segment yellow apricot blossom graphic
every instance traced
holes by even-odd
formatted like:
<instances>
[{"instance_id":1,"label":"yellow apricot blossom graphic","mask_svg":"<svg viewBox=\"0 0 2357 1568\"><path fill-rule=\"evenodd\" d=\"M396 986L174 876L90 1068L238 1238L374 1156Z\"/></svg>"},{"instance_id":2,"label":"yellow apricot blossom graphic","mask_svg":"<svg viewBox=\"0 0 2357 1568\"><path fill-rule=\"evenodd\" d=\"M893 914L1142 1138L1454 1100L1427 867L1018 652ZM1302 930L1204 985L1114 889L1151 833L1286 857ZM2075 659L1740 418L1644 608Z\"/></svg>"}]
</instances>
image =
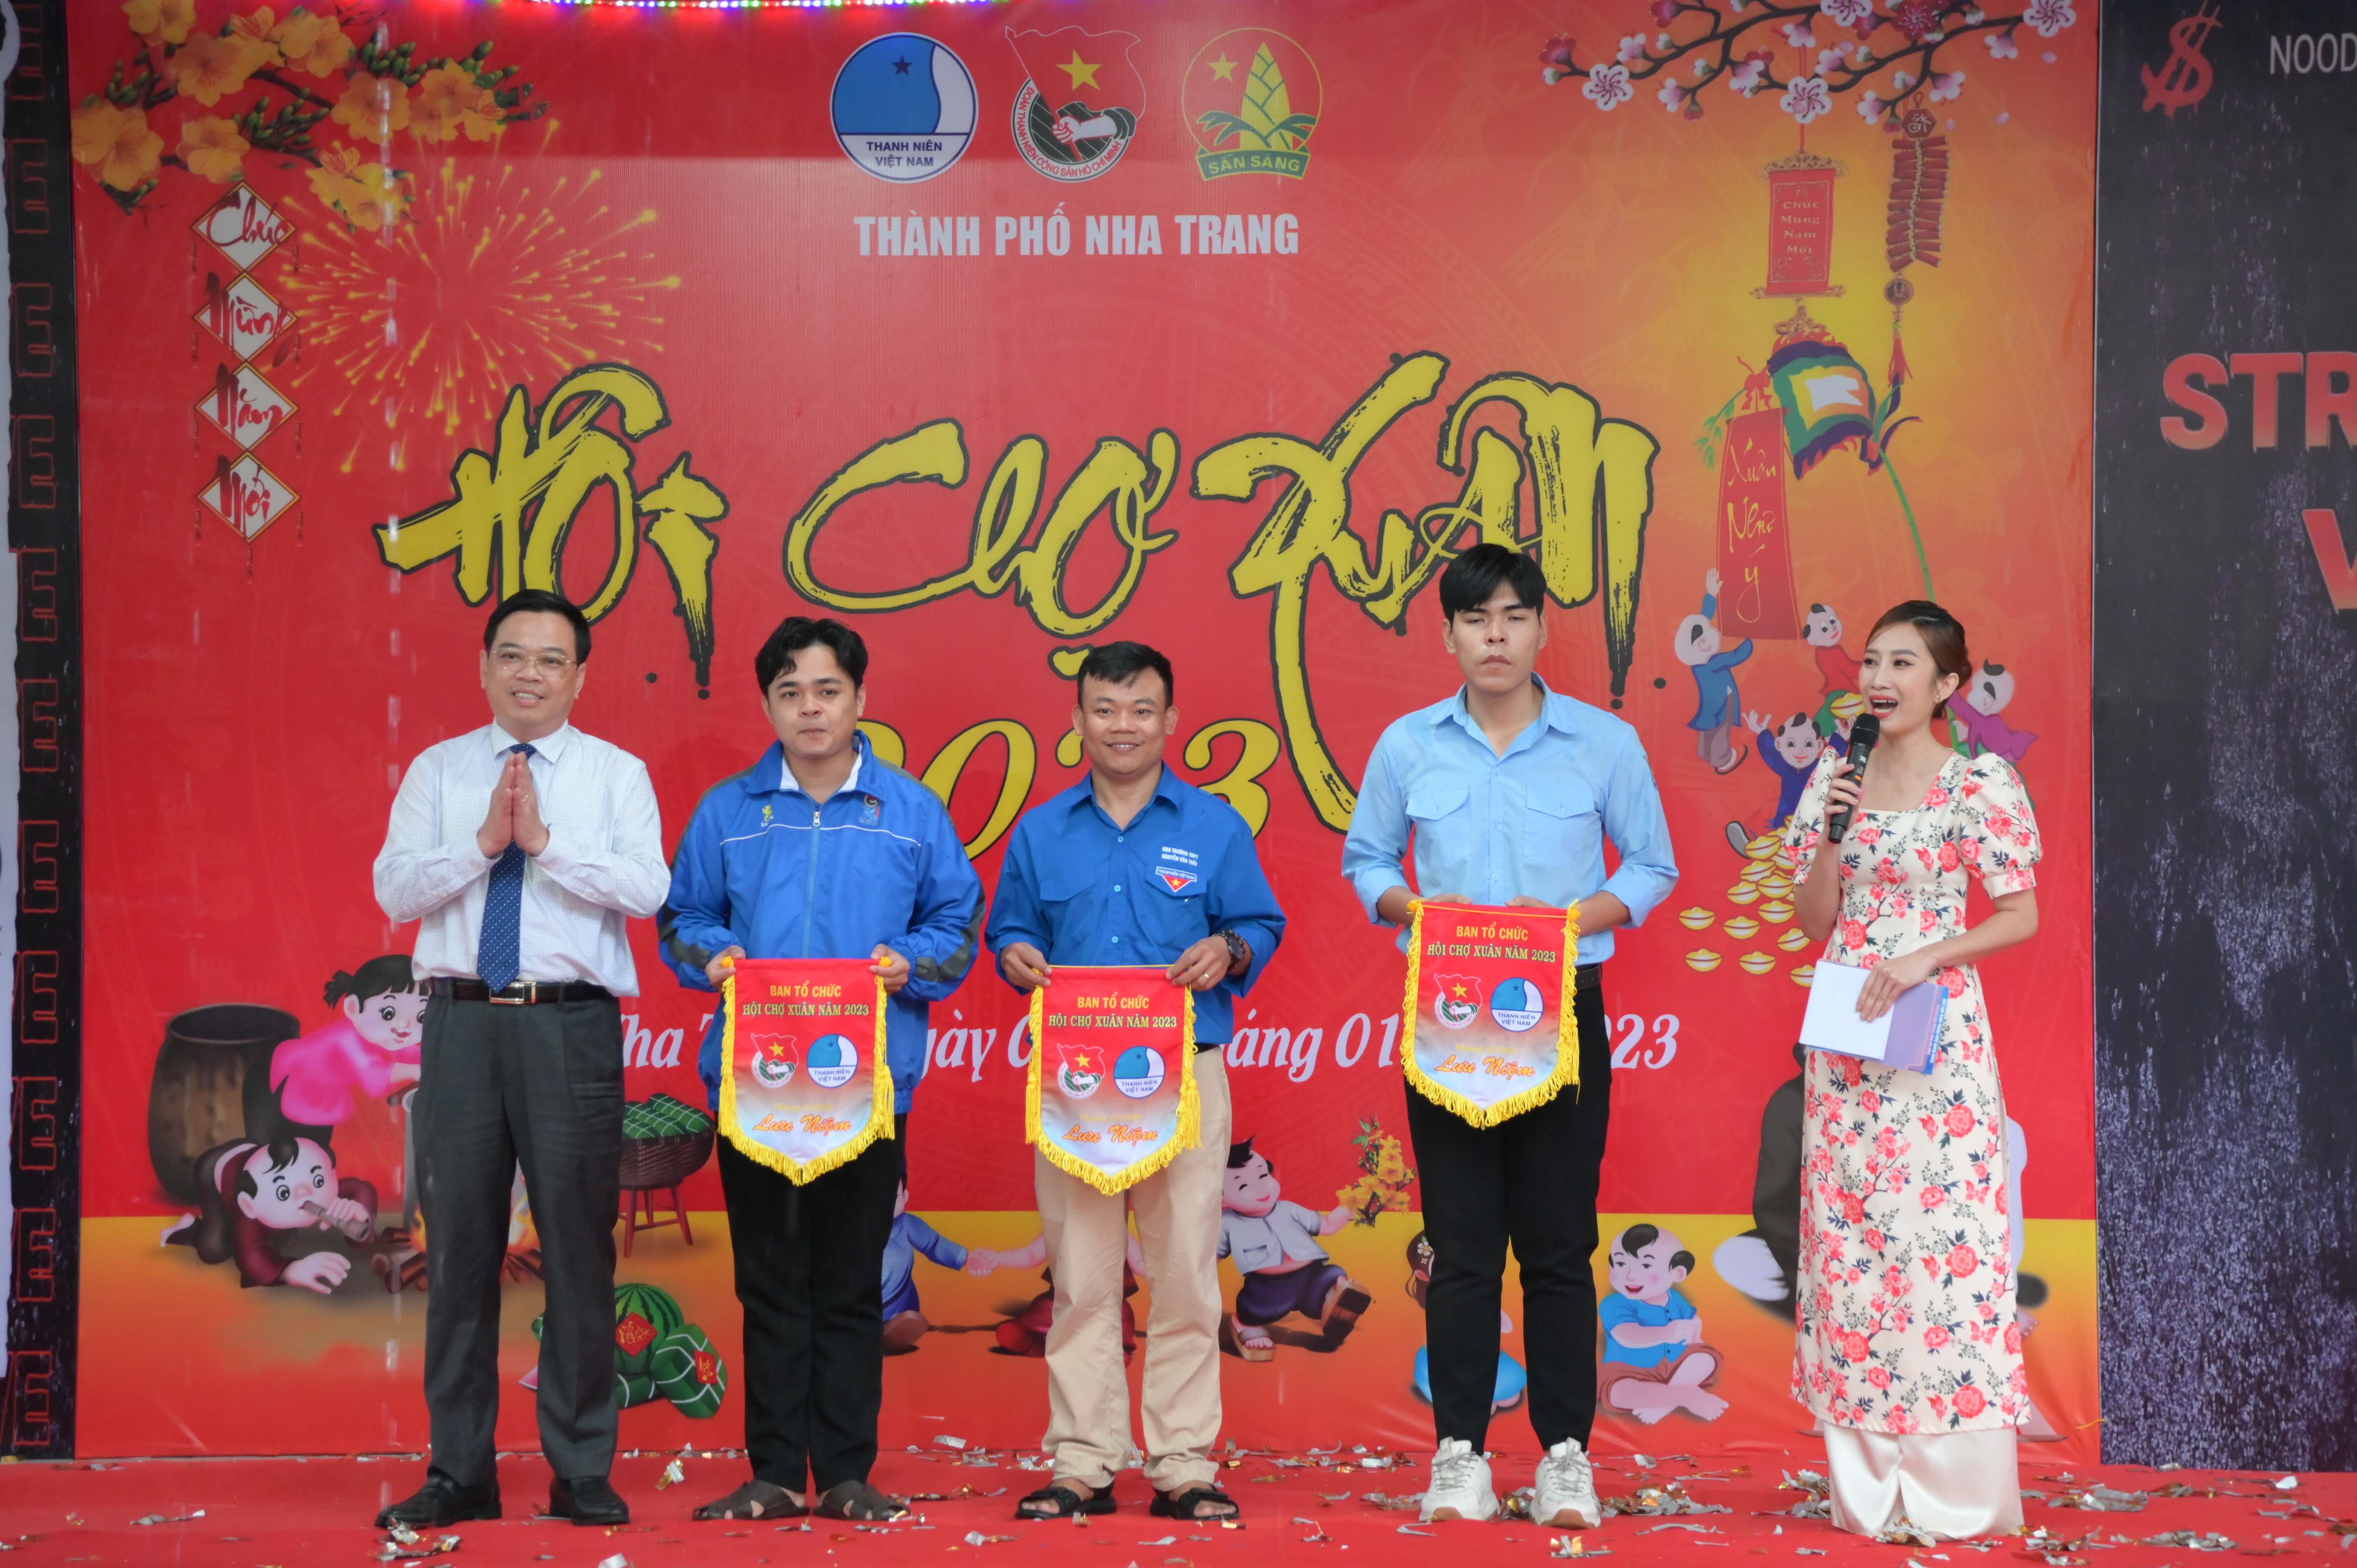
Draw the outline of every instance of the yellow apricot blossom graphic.
<instances>
[{"instance_id":1,"label":"yellow apricot blossom graphic","mask_svg":"<svg viewBox=\"0 0 2357 1568\"><path fill-rule=\"evenodd\" d=\"M177 154L191 172L221 184L232 183L242 177L243 156L251 150L251 144L231 120L215 115L192 118L183 124Z\"/></svg>"}]
</instances>

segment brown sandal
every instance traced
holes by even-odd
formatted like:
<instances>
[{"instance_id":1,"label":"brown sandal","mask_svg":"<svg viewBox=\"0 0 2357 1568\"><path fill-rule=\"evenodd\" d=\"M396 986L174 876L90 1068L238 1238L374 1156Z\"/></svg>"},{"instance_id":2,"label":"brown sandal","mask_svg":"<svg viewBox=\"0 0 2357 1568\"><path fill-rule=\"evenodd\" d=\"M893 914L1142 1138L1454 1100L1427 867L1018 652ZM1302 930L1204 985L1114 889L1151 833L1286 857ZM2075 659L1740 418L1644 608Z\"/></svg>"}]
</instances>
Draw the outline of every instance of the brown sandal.
<instances>
[{"instance_id":1,"label":"brown sandal","mask_svg":"<svg viewBox=\"0 0 2357 1568\"><path fill-rule=\"evenodd\" d=\"M810 1511L806 1504L796 1500L791 1490L755 1477L722 1498L695 1509L691 1517L697 1520L726 1520L794 1518L805 1517Z\"/></svg>"},{"instance_id":2,"label":"brown sandal","mask_svg":"<svg viewBox=\"0 0 2357 1568\"><path fill-rule=\"evenodd\" d=\"M891 1520L908 1511L902 1504L877 1490L865 1481L853 1480L840 1483L819 1496L814 1511L818 1517L859 1522L875 1522Z\"/></svg>"},{"instance_id":3,"label":"brown sandal","mask_svg":"<svg viewBox=\"0 0 2357 1568\"><path fill-rule=\"evenodd\" d=\"M1085 1498L1066 1484L1054 1483L1018 1500L1017 1519L1027 1520L1053 1520L1082 1516L1100 1516L1114 1513L1116 1504L1110 1487L1096 1490Z\"/></svg>"}]
</instances>

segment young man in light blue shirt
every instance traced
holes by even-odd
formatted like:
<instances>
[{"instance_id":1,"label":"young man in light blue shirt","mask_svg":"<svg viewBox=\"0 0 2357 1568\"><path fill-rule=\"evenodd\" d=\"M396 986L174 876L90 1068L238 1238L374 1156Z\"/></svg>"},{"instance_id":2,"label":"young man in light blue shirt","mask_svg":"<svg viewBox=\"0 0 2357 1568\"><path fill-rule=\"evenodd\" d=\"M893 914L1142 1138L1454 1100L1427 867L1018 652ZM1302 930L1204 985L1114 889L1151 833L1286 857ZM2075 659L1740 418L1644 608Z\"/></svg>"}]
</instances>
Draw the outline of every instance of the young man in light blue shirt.
<instances>
[{"instance_id":1,"label":"young man in light blue shirt","mask_svg":"<svg viewBox=\"0 0 2357 1568\"><path fill-rule=\"evenodd\" d=\"M1372 920L1406 929L1415 900L1577 909L1580 934L1575 1002L1582 1088L1482 1130L1413 1091L1406 1101L1435 1266L1426 1299L1430 1377L1437 1444L1424 1519L1489 1519L1499 1508L1483 1453L1496 1374L1503 1267L1510 1240L1522 1274L1532 1423L1548 1455L1540 1466L1533 1520L1545 1528L1596 1528L1600 1517L1585 1450L1595 1413L1597 1303L1590 1261L1598 1240L1595 1205L1610 1104L1609 1040L1599 974L1620 925L1639 923L1669 894L1677 875L1659 795L1635 730L1622 720L1548 689L1534 673L1545 638L1543 573L1530 556L1488 542L1464 553L1438 579L1445 641L1465 681L1458 694L1393 723L1371 757L1344 848L1343 868ZM1609 838L1620 866L1608 877L1602 850ZM1415 893L1404 865L1413 833Z\"/></svg>"}]
</instances>

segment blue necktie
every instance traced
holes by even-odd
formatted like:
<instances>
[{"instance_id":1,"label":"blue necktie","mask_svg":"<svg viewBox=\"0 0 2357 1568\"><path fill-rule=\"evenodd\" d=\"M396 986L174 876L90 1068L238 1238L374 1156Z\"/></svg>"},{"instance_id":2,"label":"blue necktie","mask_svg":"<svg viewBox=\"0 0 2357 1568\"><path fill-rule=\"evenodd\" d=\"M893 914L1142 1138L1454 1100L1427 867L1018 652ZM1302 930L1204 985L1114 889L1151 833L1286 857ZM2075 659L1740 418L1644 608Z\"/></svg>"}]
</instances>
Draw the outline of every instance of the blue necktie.
<instances>
[{"instance_id":1,"label":"blue necktie","mask_svg":"<svg viewBox=\"0 0 2357 1568\"><path fill-rule=\"evenodd\" d=\"M492 867L486 896L478 949L478 975L493 991L503 990L516 979L520 969L522 890L527 856L519 844L511 843ZM518 744L508 748L509 753L522 753L528 761L536 752L530 744Z\"/></svg>"}]
</instances>

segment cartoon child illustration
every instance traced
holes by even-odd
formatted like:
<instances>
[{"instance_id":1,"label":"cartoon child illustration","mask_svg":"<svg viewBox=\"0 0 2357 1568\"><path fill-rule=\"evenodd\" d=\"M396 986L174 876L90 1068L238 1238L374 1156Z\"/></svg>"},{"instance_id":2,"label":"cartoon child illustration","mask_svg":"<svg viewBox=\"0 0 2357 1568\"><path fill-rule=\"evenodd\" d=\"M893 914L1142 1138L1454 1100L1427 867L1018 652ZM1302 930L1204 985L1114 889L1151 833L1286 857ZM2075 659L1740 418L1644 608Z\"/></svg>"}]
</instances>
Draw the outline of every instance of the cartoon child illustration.
<instances>
[{"instance_id":1,"label":"cartoon child illustration","mask_svg":"<svg viewBox=\"0 0 2357 1568\"><path fill-rule=\"evenodd\" d=\"M2018 765L2037 737L2033 732L2014 729L1997 716L2015 696L2016 678L2003 664L1986 663L1950 700L1950 711L1967 733L1966 756L1993 752Z\"/></svg>"},{"instance_id":2,"label":"cartoon child illustration","mask_svg":"<svg viewBox=\"0 0 2357 1568\"><path fill-rule=\"evenodd\" d=\"M1740 694L1732 671L1752 656L1753 645L1749 638L1731 650L1722 650L1723 636L1714 621L1722 578L1714 568L1706 574L1706 591L1700 613L1682 619L1674 633L1675 656L1691 669L1698 694L1697 712L1687 726L1697 732L1697 754L1723 776L1740 765L1748 749L1732 741L1732 732L1741 714Z\"/></svg>"},{"instance_id":3,"label":"cartoon child illustration","mask_svg":"<svg viewBox=\"0 0 2357 1568\"><path fill-rule=\"evenodd\" d=\"M186 1215L165 1230L162 1243L193 1247L207 1264L235 1260L242 1288L286 1284L329 1295L347 1278L352 1263L348 1253L318 1245L321 1231L338 1232L355 1244L368 1241L376 1213L376 1189L364 1180L337 1177L333 1155L310 1138L288 1137L263 1144L242 1139L219 1145L198 1158L199 1214Z\"/></svg>"},{"instance_id":4,"label":"cartoon child illustration","mask_svg":"<svg viewBox=\"0 0 2357 1568\"><path fill-rule=\"evenodd\" d=\"M1681 1408L1705 1422L1718 1419L1727 1403L1706 1390L1717 1381L1723 1364L1719 1352L1701 1341L1701 1323L1694 1307L1676 1288L1696 1262L1675 1235L1648 1223L1629 1227L1611 1243L1609 1273L1615 1294L1599 1303L1598 1315L1605 1330L1605 1347L1598 1381L1600 1403L1651 1425Z\"/></svg>"},{"instance_id":5,"label":"cartoon child illustration","mask_svg":"<svg viewBox=\"0 0 2357 1568\"><path fill-rule=\"evenodd\" d=\"M1757 744L1760 758L1780 780L1778 800L1771 820L1762 832L1770 834L1780 833L1803 794L1820 755L1829 746L1840 755L1846 755L1848 723L1838 720L1836 731L1829 736L1820 734L1809 714L1798 712L1774 726L1772 738ZM1747 855L1755 836L1741 822L1730 822L1726 828L1728 842L1739 855ZM1765 714L1752 712L1745 716L1745 726L1756 739L1769 733L1772 721Z\"/></svg>"},{"instance_id":6,"label":"cartoon child illustration","mask_svg":"<svg viewBox=\"0 0 2357 1568\"><path fill-rule=\"evenodd\" d=\"M1857 690L1861 666L1858 660L1848 655L1841 646L1845 628L1836 612L1825 605L1812 603L1803 626L1803 641L1812 648L1823 679L1822 693L1827 696Z\"/></svg>"},{"instance_id":7,"label":"cartoon child illustration","mask_svg":"<svg viewBox=\"0 0 2357 1568\"><path fill-rule=\"evenodd\" d=\"M266 1140L292 1134L328 1144L335 1128L353 1118L356 1096L382 1100L398 1085L413 1084L419 1079L423 1014L428 998L414 974L409 955L393 954L368 961L353 972L338 972L325 985L324 1000L339 1016L317 1030L276 1047L266 1079L272 1101L265 1109L248 1104L247 1135Z\"/></svg>"},{"instance_id":8,"label":"cartoon child illustration","mask_svg":"<svg viewBox=\"0 0 2357 1568\"><path fill-rule=\"evenodd\" d=\"M1406 1257L1411 1270L1405 1290L1420 1309L1426 1305L1436 1255L1426 1233L1420 1230L1408 1243ZM1512 1410L1523 1402L1527 1384L1527 1372L1516 1359L1501 1349L1492 1400L1493 1412ZM1432 1402L1429 1377L1428 1347L1419 1346L1414 1361L1413 1386L1416 1397L1427 1405ZM1514 1332L1511 1316L1501 1310L1500 1334Z\"/></svg>"},{"instance_id":9,"label":"cartoon child illustration","mask_svg":"<svg viewBox=\"0 0 2357 1568\"><path fill-rule=\"evenodd\" d=\"M1043 1359L1048 1334L1054 1321L1053 1271L1043 1271L1042 1276L1051 1287L1034 1297L1020 1312L1001 1321L996 1331L996 1353ZM1139 1289L1136 1276L1147 1270L1140 1244L1134 1231L1127 1234L1121 1313L1123 1354L1125 1363L1135 1348L1137 1332L1135 1312L1128 1299ZM1043 1234L1022 1248L998 1254L976 1248L969 1252L965 1272L978 1277L1001 1267L1039 1268L1045 1262L1046 1251Z\"/></svg>"},{"instance_id":10,"label":"cartoon child illustration","mask_svg":"<svg viewBox=\"0 0 2357 1568\"><path fill-rule=\"evenodd\" d=\"M908 1184L904 1174L898 1186L893 1224L882 1256L883 1342L887 1355L909 1353L917 1348L919 1340L931 1326L921 1312L914 1280L914 1262L920 1253L942 1268L966 1271L979 1277L998 1266L996 1255L983 1249L970 1249L942 1235L923 1219L908 1213Z\"/></svg>"},{"instance_id":11,"label":"cartoon child illustration","mask_svg":"<svg viewBox=\"0 0 2357 1568\"><path fill-rule=\"evenodd\" d=\"M1353 1218L1346 1205L1322 1214L1282 1198L1273 1164L1247 1138L1230 1147L1222 1201L1222 1234L1216 1256L1233 1258L1243 1278L1231 1318L1223 1326L1222 1337L1246 1361L1271 1360L1275 1345L1266 1327L1293 1313L1316 1319L1329 1347L1339 1345L1350 1334L1372 1297L1335 1263L1315 1238L1339 1233Z\"/></svg>"}]
</instances>

